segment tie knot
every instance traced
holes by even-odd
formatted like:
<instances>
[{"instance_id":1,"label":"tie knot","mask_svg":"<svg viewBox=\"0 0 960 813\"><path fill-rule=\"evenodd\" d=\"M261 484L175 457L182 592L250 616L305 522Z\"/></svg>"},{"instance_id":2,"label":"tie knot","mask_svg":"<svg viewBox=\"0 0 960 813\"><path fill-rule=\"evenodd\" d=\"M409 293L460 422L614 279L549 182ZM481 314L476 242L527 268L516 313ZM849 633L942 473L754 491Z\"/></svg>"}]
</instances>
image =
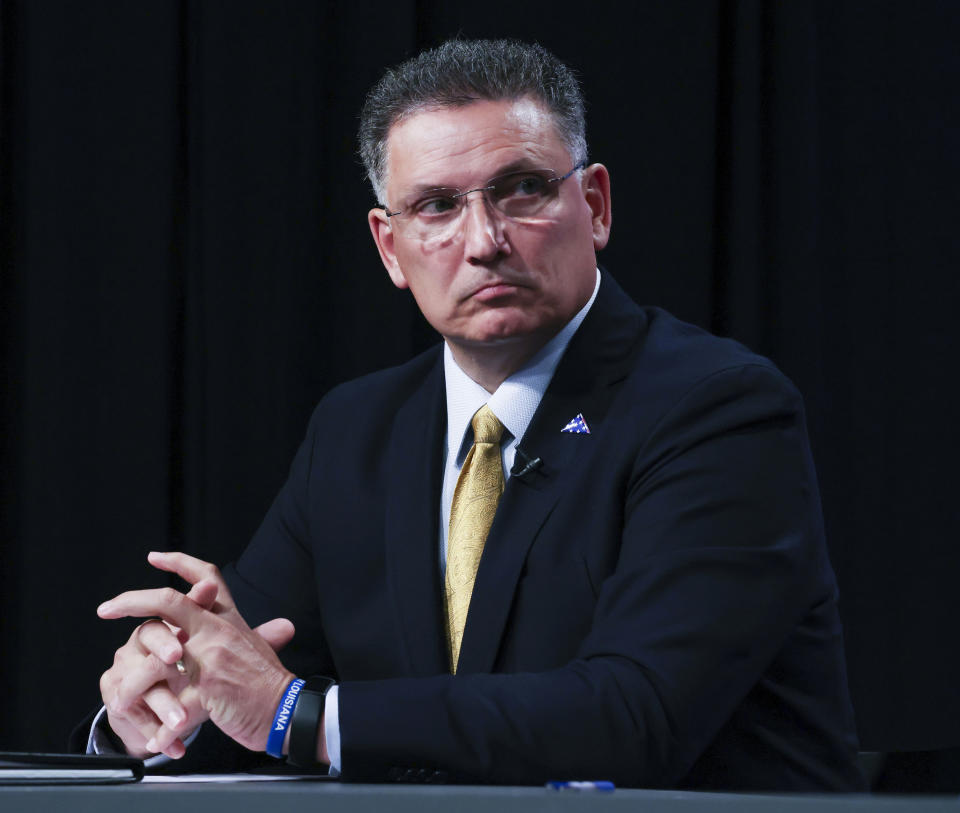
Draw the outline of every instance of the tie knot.
<instances>
[{"instance_id":1,"label":"tie knot","mask_svg":"<svg viewBox=\"0 0 960 813\"><path fill-rule=\"evenodd\" d=\"M471 421L475 443L488 443L499 444L504 430L504 426L488 406L484 405L474 415Z\"/></svg>"}]
</instances>

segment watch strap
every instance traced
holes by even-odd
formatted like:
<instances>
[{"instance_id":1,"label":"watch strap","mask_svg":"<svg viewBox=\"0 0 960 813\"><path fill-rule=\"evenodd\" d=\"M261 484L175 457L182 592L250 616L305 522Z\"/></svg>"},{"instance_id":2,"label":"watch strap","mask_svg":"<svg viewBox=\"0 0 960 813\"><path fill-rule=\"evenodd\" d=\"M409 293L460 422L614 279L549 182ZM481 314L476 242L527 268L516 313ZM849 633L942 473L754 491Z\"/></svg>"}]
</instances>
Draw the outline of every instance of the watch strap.
<instances>
[{"instance_id":1,"label":"watch strap","mask_svg":"<svg viewBox=\"0 0 960 813\"><path fill-rule=\"evenodd\" d=\"M317 746L319 725L323 715L326 693L336 682L329 677L316 675L308 678L301 690L290 722L290 735L287 762L297 767L308 768L316 767L317 762Z\"/></svg>"}]
</instances>

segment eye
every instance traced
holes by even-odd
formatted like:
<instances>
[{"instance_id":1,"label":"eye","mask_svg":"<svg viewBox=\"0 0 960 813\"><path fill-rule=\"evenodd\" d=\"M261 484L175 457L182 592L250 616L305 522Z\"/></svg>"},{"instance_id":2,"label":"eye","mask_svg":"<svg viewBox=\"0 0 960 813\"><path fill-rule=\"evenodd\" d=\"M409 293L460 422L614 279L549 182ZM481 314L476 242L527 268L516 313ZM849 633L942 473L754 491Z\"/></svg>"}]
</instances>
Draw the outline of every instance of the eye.
<instances>
[{"instance_id":1,"label":"eye","mask_svg":"<svg viewBox=\"0 0 960 813\"><path fill-rule=\"evenodd\" d=\"M412 207L418 216L429 218L441 217L457 210L457 200L451 195L446 194L442 195L434 195L421 199Z\"/></svg>"},{"instance_id":2,"label":"eye","mask_svg":"<svg viewBox=\"0 0 960 813\"><path fill-rule=\"evenodd\" d=\"M535 173L517 173L505 178L496 185L497 196L503 199L539 197L546 195L549 188L547 180L543 175Z\"/></svg>"}]
</instances>

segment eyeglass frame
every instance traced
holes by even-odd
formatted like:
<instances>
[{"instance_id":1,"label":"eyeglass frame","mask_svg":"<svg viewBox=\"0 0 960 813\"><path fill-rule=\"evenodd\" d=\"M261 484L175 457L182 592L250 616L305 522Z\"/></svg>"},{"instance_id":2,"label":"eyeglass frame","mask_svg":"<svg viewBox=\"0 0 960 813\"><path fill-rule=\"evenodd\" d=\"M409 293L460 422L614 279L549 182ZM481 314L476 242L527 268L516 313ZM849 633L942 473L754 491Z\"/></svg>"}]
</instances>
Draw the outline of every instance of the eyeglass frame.
<instances>
[{"instance_id":1,"label":"eyeglass frame","mask_svg":"<svg viewBox=\"0 0 960 813\"><path fill-rule=\"evenodd\" d=\"M516 170L492 177L486 181L486 185L456 193L448 197L453 200L459 200L474 192L484 193L484 199L488 201L486 193L496 188L489 182L515 174L521 174L526 171L534 172L546 169L541 167L528 170ZM586 168L588 159L583 159L564 175L547 179L547 183L554 183L559 184L566 180L579 170ZM399 210L391 212L386 206L375 206L383 211L388 219L403 214L410 209ZM423 192L438 191L442 189L456 189L456 187L436 187ZM465 204L460 209L460 213L466 208ZM494 205L494 209L500 210Z\"/></svg>"}]
</instances>

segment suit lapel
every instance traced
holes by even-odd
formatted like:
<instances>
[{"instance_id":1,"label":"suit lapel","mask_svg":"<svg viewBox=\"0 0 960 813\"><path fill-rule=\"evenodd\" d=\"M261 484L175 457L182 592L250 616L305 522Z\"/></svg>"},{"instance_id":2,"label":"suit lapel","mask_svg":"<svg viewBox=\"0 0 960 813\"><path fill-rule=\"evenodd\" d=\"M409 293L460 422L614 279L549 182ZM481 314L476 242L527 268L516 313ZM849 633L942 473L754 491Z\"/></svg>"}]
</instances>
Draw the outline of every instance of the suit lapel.
<instances>
[{"instance_id":1,"label":"suit lapel","mask_svg":"<svg viewBox=\"0 0 960 813\"><path fill-rule=\"evenodd\" d=\"M631 368L643 329L643 314L606 273L597 298L588 315L570 343L520 445L528 456L542 458L542 467L523 478L511 477L502 497L484 549L470 605L457 674L492 672L525 558L539 531L577 474L577 458L591 449L595 434L602 430L604 419L623 379ZM582 413L592 434L565 433L560 430L575 416Z\"/></svg>"},{"instance_id":2,"label":"suit lapel","mask_svg":"<svg viewBox=\"0 0 960 813\"><path fill-rule=\"evenodd\" d=\"M387 578L394 609L400 621L399 627L407 656L408 672L411 676L426 676L448 671L448 658L443 623L444 608L438 563L439 503L442 474L442 444L446 426L446 409L441 355L423 383L397 412L387 454L385 470L390 478L385 513L385 553Z\"/></svg>"}]
</instances>

